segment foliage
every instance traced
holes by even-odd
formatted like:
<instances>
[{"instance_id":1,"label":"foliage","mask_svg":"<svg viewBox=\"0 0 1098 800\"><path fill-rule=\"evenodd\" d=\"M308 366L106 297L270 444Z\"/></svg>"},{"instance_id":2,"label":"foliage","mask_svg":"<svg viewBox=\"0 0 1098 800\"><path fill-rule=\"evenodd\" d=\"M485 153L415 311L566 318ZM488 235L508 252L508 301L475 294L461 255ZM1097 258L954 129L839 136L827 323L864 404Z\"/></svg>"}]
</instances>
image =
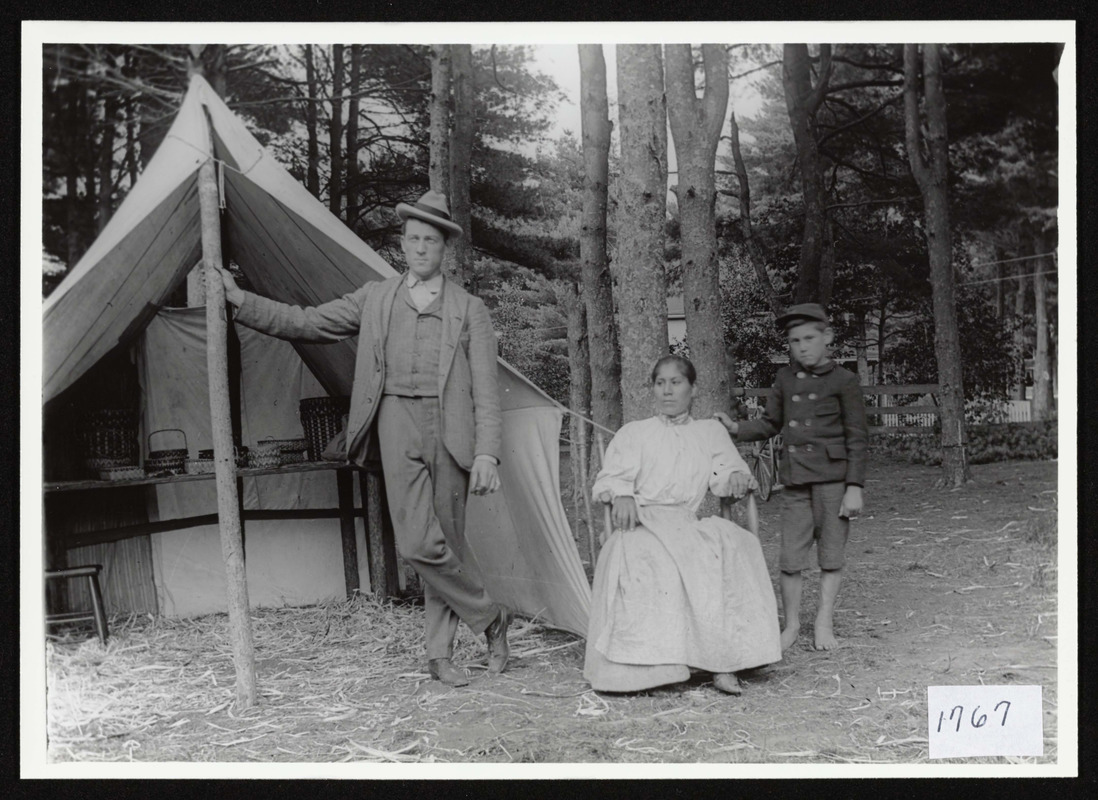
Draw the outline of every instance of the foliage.
<instances>
[{"instance_id":1,"label":"foliage","mask_svg":"<svg viewBox=\"0 0 1098 800\"><path fill-rule=\"evenodd\" d=\"M829 92L817 116L817 140L826 165L830 220L834 229L834 285L829 309L836 327L837 353L850 354L865 318L869 344L885 343L881 357L913 383L933 374L932 319L922 207L905 158L900 80L902 71L897 46L879 44L843 44L835 47ZM945 47L945 79L950 130L950 191L955 253L983 248L982 262L1032 253L1032 237L1040 232L1055 240L1056 184L1056 88L1051 75L1057 56L1057 44L982 44ZM738 116L743 154L750 178L755 238L766 252L766 264L775 289L788 300L799 257L803 205L798 186L795 153L779 81L780 55L774 49L733 47L733 74L749 74L764 103L756 117ZM1006 389L1010 376L1001 352L1014 324L970 306L984 301L962 290L958 300L966 362L966 394L983 398ZM721 235L742 242L734 200L720 199L717 212L727 220ZM996 267L968 267L959 256L958 282L998 279ZM1055 284L1050 285L1050 309L1055 307Z\"/></svg>"},{"instance_id":2,"label":"foliage","mask_svg":"<svg viewBox=\"0 0 1098 800\"><path fill-rule=\"evenodd\" d=\"M727 247L722 256L721 287L723 298L723 316L725 344L733 355L736 374L736 385L751 387L768 387L772 385L779 364L772 360L773 354L787 352L784 338L776 329L772 315L766 309L767 305L753 269L739 247Z\"/></svg>"},{"instance_id":3,"label":"foliage","mask_svg":"<svg viewBox=\"0 0 1098 800\"><path fill-rule=\"evenodd\" d=\"M494 327L499 336L499 354L526 377L564 406L569 402L570 380L567 345L567 322L557 307L551 286L545 278L526 268L513 268L506 279L498 279L482 289L481 294L490 308ZM485 259L478 259L477 270L486 274L498 274L498 270Z\"/></svg>"},{"instance_id":4,"label":"foliage","mask_svg":"<svg viewBox=\"0 0 1098 800\"><path fill-rule=\"evenodd\" d=\"M957 308L966 398L1003 398L1016 378L1017 356L1012 324L996 317L993 302L984 286L958 286L957 291ZM902 337L891 348L890 361L897 369L900 383L937 383L938 377L934 346L933 315L930 302L927 298L922 300L920 312L903 331Z\"/></svg>"},{"instance_id":5,"label":"foliage","mask_svg":"<svg viewBox=\"0 0 1098 800\"><path fill-rule=\"evenodd\" d=\"M1043 422L1014 423L966 426L968 440L966 451L969 463L977 464L1019 459L1026 460L1047 460L1057 458L1058 451L1056 419ZM915 463L935 466L941 464L940 436L935 433L918 434L895 433L891 434L874 434L871 438L871 447Z\"/></svg>"}]
</instances>

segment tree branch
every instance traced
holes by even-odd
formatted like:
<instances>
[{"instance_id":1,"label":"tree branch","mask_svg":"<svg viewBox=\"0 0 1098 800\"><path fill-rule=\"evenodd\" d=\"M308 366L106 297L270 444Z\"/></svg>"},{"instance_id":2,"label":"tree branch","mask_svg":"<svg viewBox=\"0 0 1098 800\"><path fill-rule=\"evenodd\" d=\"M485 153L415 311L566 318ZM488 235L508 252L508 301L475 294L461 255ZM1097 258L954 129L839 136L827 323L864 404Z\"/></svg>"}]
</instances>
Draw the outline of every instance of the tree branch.
<instances>
[{"instance_id":1,"label":"tree branch","mask_svg":"<svg viewBox=\"0 0 1098 800\"><path fill-rule=\"evenodd\" d=\"M782 60L778 59L748 70L744 72L729 76L729 81L735 81L748 76L757 72L769 69L774 66L779 66L782 64Z\"/></svg>"},{"instance_id":2,"label":"tree branch","mask_svg":"<svg viewBox=\"0 0 1098 800\"><path fill-rule=\"evenodd\" d=\"M872 205L878 205L896 203L920 200L922 196L903 196L898 197L847 203L834 204L826 206L825 210L829 211L835 209L861 207Z\"/></svg>"},{"instance_id":3,"label":"tree branch","mask_svg":"<svg viewBox=\"0 0 1098 800\"><path fill-rule=\"evenodd\" d=\"M823 42L820 46L820 74L816 85L812 90L809 96L804 102L809 116L814 115L819 108L827 92L831 74L831 45Z\"/></svg>"},{"instance_id":4,"label":"tree branch","mask_svg":"<svg viewBox=\"0 0 1098 800\"><path fill-rule=\"evenodd\" d=\"M852 89L872 87L886 87L903 86L903 80L868 80L866 81L857 81L833 85L830 89L830 93L835 93Z\"/></svg>"},{"instance_id":5,"label":"tree branch","mask_svg":"<svg viewBox=\"0 0 1098 800\"><path fill-rule=\"evenodd\" d=\"M871 70L881 70L899 74L902 79L903 68L894 66L890 63L861 62L846 56L837 56L832 59L837 63L842 63L862 69Z\"/></svg>"},{"instance_id":6,"label":"tree branch","mask_svg":"<svg viewBox=\"0 0 1098 800\"><path fill-rule=\"evenodd\" d=\"M851 121L829 131L818 140L817 146L821 146L829 139L849 129L858 125L876 115L885 108L903 97L902 91L901 93L887 99L871 110L863 115Z\"/></svg>"},{"instance_id":7,"label":"tree branch","mask_svg":"<svg viewBox=\"0 0 1098 800\"><path fill-rule=\"evenodd\" d=\"M904 63L905 67L904 80L905 124L905 144L912 173L921 189L925 191L925 187L929 186L930 177L929 168L921 150L921 141L919 123L919 110L917 89L918 71L918 44L904 44Z\"/></svg>"}]
</instances>

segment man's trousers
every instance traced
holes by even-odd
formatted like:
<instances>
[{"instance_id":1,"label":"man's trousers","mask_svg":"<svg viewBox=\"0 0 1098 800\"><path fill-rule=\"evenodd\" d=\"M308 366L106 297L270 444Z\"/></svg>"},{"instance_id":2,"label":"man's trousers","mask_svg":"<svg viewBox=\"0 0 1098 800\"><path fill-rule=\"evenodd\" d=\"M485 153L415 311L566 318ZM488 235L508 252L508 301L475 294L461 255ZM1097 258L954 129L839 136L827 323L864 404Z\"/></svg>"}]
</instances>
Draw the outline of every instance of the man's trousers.
<instances>
[{"instance_id":1,"label":"man's trousers","mask_svg":"<svg viewBox=\"0 0 1098 800\"><path fill-rule=\"evenodd\" d=\"M383 471L398 553L411 564L424 583L427 659L450 658L459 618L475 633L482 633L497 616L500 609L487 594L476 572L463 566L465 510L469 473L456 463L442 441L438 397L414 398L384 395L379 408L377 426Z\"/></svg>"}]
</instances>

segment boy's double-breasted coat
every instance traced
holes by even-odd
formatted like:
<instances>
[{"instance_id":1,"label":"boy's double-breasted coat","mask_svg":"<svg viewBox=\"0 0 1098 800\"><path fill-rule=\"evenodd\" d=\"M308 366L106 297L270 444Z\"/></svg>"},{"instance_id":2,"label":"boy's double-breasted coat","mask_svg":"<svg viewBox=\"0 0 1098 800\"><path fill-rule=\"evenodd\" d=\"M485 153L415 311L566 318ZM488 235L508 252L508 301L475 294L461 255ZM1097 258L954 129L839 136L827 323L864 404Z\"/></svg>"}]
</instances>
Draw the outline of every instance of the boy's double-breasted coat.
<instances>
[{"instance_id":1,"label":"boy's double-breasted coat","mask_svg":"<svg viewBox=\"0 0 1098 800\"><path fill-rule=\"evenodd\" d=\"M782 431L785 454L779 465L779 478L784 485L793 486L829 482L844 482L848 485L864 486L868 437L864 404L857 375L830 361L811 370L795 362L779 369L764 411L759 418L740 422L735 441L755 441L772 437Z\"/></svg>"}]
</instances>

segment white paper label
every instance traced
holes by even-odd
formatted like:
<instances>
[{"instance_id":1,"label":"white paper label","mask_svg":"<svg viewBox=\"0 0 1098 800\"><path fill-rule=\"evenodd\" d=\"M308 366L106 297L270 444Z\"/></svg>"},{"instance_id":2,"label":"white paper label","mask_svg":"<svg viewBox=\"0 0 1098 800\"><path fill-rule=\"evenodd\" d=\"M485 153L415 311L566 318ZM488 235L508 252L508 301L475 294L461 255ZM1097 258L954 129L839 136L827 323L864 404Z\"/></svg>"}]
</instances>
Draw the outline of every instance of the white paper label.
<instances>
[{"instance_id":1,"label":"white paper label","mask_svg":"<svg viewBox=\"0 0 1098 800\"><path fill-rule=\"evenodd\" d=\"M929 758L990 756L1043 756L1042 687L1037 685L966 685L962 686L929 686L928 694Z\"/></svg>"}]
</instances>

